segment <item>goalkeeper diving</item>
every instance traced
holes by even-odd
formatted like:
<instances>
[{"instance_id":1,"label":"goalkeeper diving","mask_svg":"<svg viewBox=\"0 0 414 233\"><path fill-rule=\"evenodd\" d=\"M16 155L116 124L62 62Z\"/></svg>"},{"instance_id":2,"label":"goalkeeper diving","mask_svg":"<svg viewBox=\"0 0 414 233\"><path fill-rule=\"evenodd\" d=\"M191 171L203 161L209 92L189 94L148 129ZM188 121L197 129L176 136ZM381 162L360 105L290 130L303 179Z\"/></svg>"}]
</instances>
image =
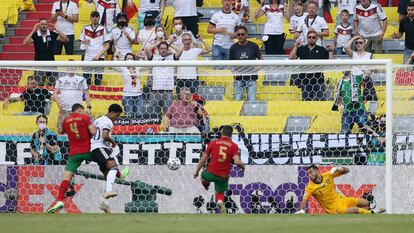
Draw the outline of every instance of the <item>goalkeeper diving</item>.
<instances>
[{"instance_id":1,"label":"goalkeeper diving","mask_svg":"<svg viewBox=\"0 0 414 233\"><path fill-rule=\"evenodd\" d=\"M307 174L310 180L305 189L305 193L302 201L299 207L299 211L295 212L298 214L306 214L305 209L310 197L313 196L320 204L327 214L367 214L382 213L386 211L384 209L370 210L365 208L370 206L368 200L363 198L343 196L336 191L334 181L335 178L349 173L349 169L345 167L334 167L328 172L321 173L316 165L312 164L307 169Z\"/></svg>"}]
</instances>

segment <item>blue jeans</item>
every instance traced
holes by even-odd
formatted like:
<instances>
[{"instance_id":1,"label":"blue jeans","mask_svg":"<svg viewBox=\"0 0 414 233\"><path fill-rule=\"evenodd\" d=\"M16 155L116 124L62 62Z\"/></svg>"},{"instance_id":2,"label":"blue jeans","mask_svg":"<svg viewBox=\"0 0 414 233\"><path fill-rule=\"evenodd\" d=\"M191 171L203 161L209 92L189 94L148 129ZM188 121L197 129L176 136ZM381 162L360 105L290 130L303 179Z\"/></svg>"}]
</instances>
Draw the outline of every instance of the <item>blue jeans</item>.
<instances>
[{"instance_id":1,"label":"blue jeans","mask_svg":"<svg viewBox=\"0 0 414 233\"><path fill-rule=\"evenodd\" d=\"M212 50L212 60L227 60L229 59L229 55L230 49L226 49L222 47L217 45L213 45Z\"/></svg>"},{"instance_id":2,"label":"blue jeans","mask_svg":"<svg viewBox=\"0 0 414 233\"><path fill-rule=\"evenodd\" d=\"M365 110L364 109L360 109L356 111L346 112L344 111L342 115L342 123L341 121L342 126L341 133L351 133L354 123L356 123L359 127L360 128L364 127L367 121L367 115Z\"/></svg>"},{"instance_id":3,"label":"blue jeans","mask_svg":"<svg viewBox=\"0 0 414 233\"><path fill-rule=\"evenodd\" d=\"M251 80L247 81L239 80L234 80L234 100L239 101L241 101L243 98L243 89L246 88L247 100L250 101L255 101L256 99L256 90L257 86L256 85L256 81Z\"/></svg>"},{"instance_id":4,"label":"blue jeans","mask_svg":"<svg viewBox=\"0 0 414 233\"><path fill-rule=\"evenodd\" d=\"M404 52L403 63L406 64L410 56L414 51L414 50L411 50L407 48L405 48ZM409 64L414 64L414 61L413 61Z\"/></svg>"},{"instance_id":5,"label":"blue jeans","mask_svg":"<svg viewBox=\"0 0 414 233\"><path fill-rule=\"evenodd\" d=\"M125 96L122 98L122 102L124 109L126 115L129 116L142 115L143 101L143 95L138 95L140 96Z\"/></svg>"}]
</instances>

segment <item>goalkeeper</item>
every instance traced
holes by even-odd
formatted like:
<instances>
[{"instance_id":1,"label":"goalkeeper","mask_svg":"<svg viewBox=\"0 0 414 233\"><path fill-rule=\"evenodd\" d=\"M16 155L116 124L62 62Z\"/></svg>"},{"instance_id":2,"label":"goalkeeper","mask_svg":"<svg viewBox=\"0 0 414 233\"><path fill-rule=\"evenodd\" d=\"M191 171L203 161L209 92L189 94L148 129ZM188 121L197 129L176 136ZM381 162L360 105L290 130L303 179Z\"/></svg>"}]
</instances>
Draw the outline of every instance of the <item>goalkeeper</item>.
<instances>
[{"instance_id":1,"label":"goalkeeper","mask_svg":"<svg viewBox=\"0 0 414 233\"><path fill-rule=\"evenodd\" d=\"M310 180L305 189L305 193L297 214L304 214L305 212L306 205L310 197L313 196L319 202L326 213L333 214L365 214L382 213L386 211L383 209L379 209L375 211L366 209L363 207L368 207L369 203L366 199L354 197L347 197L337 193L335 189L334 178L349 173L349 169L345 167L333 168L328 172L321 173L316 165L312 164L307 169L307 174Z\"/></svg>"}]
</instances>

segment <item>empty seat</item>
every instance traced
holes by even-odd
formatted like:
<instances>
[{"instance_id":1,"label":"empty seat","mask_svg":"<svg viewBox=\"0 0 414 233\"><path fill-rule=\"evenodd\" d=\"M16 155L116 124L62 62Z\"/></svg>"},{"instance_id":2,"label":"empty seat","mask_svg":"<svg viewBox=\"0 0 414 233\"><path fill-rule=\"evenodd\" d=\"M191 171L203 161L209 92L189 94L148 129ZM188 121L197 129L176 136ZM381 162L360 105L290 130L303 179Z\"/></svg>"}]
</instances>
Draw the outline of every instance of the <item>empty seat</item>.
<instances>
[{"instance_id":1,"label":"empty seat","mask_svg":"<svg viewBox=\"0 0 414 233\"><path fill-rule=\"evenodd\" d=\"M223 99L225 92L225 87L221 86L199 86L198 89L198 94L204 98L206 100L223 100Z\"/></svg>"},{"instance_id":2,"label":"empty seat","mask_svg":"<svg viewBox=\"0 0 414 233\"><path fill-rule=\"evenodd\" d=\"M284 131L284 132L289 133L302 133L306 132L310 125L311 121L311 117L309 116L289 116L287 120L286 127Z\"/></svg>"},{"instance_id":3,"label":"empty seat","mask_svg":"<svg viewBox=\"0 0 414 233\"><path fill-rule=\"evenodd\" d=\"M226 116L224 115L231 116L239 116L243 105L243 101L207 101L205 107L205 108L210 116Z\"/></svg>"},{"instance_id":4,"label":"empty seat","mask_svg":"<svg viewBox=\"0 0 414 233\"><path fill-rule=\"evenodd\" d=\"M393 123L393 127L394 131L392 132L401 133L410 133L414 131L414 116L408 116L404 117L395 117Z\"/></svg>"},{"instance_id":5,"label":"empty seat","mask_svg":"<svg viewBox=\"0 0 414 233\"><path fill-rule=\"evenodd\" d=\"M243 105L242 110L240 115L243 116L266 116L267 112L267 102L263 101L245 101Z\"/></svg>"}]
</instances>

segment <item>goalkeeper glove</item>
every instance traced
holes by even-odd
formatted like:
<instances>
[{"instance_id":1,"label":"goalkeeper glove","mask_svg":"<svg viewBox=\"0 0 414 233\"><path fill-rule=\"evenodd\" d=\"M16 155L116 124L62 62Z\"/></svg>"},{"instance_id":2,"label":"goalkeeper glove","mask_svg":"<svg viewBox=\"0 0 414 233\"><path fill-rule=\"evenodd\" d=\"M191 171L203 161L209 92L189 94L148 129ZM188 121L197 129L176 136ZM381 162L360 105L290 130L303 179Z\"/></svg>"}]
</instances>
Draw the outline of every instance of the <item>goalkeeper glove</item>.
<instances>
[{"instance_id":1,"label":"goalkeeper glove","mask_svg":"<svg viewBox=\"0 0 414 233\"><path fill-rule=\"evenodd\" d=\"M332 175L336 173L336 172L339 168L338 167L334 167L330 170L330 174L332 174Z\"/></svg>"},{"instance_id":2,"label":"goalkeeper glove","mask_svg":"<svg viewBox=\"0 0 414 233\"><path fill-rule=\"evenodd\" d=\"M298 211L294 213L297 214L305 214L306 213L305 210L301 209Z\"/></svg>"}]
</instances>

